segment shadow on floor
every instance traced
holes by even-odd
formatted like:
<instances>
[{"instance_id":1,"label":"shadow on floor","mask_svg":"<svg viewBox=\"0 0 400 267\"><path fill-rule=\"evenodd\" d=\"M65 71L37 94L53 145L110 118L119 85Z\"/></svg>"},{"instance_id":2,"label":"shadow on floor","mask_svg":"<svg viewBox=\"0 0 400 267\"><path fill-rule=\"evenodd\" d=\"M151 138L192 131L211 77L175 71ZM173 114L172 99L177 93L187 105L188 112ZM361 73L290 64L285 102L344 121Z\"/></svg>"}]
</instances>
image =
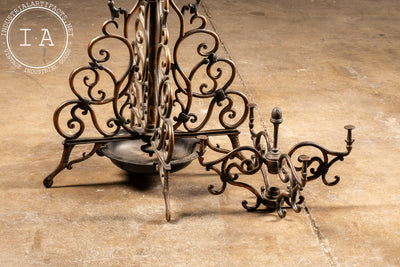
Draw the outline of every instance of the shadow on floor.
<instances>
[{"instance_id":1,"label":"shadow on floor","mask_svg":"<svg viewBox=\"0 0 400 267\"><path fill-rule=\"evenodd\" d=\"M80 187L93 187L116 186L127 186L136 191L149 191L161 185L160 179L158 175L148 175L127 173L123 176L125 176L125 180L113 182L99 183L94 183L78 184L70 185L52 186L52 188L59 188Z\"/></svg>"}]
</instances>

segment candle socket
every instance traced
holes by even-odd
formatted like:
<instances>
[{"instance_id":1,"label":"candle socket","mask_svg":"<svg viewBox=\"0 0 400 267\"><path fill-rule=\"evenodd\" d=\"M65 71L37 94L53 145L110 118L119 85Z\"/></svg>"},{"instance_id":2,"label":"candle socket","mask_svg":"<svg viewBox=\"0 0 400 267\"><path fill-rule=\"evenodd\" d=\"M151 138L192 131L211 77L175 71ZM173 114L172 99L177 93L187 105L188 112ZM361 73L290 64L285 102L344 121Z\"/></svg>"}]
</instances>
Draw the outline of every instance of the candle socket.
<instances>
[{"instance_id":1,"label":"candle socket","mask_svg":"<svg viewBox=\"0 0 400 267\"><path fill-rule=\"evenodd\" d=\"M268 171L271 174L278 174L278 162L281 155L281 154L278 147L277 148L278 140L278 135L279 125L283 122L281 109L279 107L275 107L272 111L270 120L272 124L273 123L274 127L274 131L273 148L269 151L268 152L266 156L266 160Z\"/></svg>"}]
</instances>

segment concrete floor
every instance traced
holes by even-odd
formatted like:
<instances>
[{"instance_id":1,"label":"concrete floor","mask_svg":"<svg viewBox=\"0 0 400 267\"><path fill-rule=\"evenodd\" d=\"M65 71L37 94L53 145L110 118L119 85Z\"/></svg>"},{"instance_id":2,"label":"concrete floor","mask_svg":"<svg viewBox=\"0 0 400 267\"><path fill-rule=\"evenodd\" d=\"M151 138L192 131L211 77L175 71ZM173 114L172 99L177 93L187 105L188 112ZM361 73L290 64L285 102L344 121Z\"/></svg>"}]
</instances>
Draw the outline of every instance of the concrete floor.
<instances>
[{"instance_id":1,"label":"concrete floor","mask_svg":"<svg viewBox=\"0 0 400 267\"><path fill-rule=\"evenodd\" d=\"M298 214L290 211L285 219L281 219L274 213L250 213L241 208L242 199L252 199L249 192L229 186L223 195L212 196L206 191L209 184L218 185L218 177L210 172L205 172L196 161L190 167L172 175L170 186L173 217L170 223L165 222L161 184L158 179L133 180L105 158L94 157L57 176L52 189L42 187L42 179L57 166L62 150L61 141L52 124L52 114L60 102L74 98L67 85L70 70L88 63L86 48L89 41L100 33L100 25L109 15L107 4L93 1L52 1L68 15L73 25L74 36L71 40L71 53L67 61L56 70L46 74L30 75L16 69L1 52L0 135L3 146L0 150L0 266L245 266L400 266L400 214L396 203L400 201L400 166L400 92L400 3L395 0L374 1L370 0L283 0L277 1L255 0L204 0L200 12L207 15L223 41L220 54L233 58L239 73L233 87L246 93L250 100L258 104L257 123L266 125L271 134L269 119L272 108L278 106L282 108L284 122L281 126L279 143L283 153L298 141L311 140L335 150L344 150L345 124L356 124L354 150L348 158L336 164L329 174L329 180L336 174L342 178L338 185L328 188L319 180L307 184L303 193L307 209ZM18 1L5 0L0 9L0 19L5 19ZM130 1L117 1L117 5L128 7Z\"/></svg>"}]
</instances>

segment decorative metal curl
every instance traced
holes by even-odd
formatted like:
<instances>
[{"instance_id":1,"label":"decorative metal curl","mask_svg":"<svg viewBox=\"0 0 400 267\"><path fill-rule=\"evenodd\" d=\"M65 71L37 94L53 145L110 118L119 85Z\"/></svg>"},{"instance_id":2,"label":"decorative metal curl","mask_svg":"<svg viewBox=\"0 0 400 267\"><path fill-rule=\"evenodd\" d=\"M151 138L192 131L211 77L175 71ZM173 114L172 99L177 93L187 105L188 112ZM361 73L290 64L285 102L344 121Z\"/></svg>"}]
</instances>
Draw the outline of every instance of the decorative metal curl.
<instances>
[{"instance_id":1,"label":"decorative metal curl","mask_svg":"<svg viewBox=\"0 0 400 267\"><path fill-rule=\"evenodd\" d=\"M151 141L153 148L162 164L166 167L169 165L172 158L174 145L174 133L173 129L172 124L169 120L163 119L161 124L153 136Z\"/></svg>"},{"instance_id":2,"label":"decorative metal curl","mask_svg":"<svg viewBox=\"0 0 400 267\"><path fill-rule=\"evenodd\" d=\"M180 116L172 118L175 120L174 129L178 129L182 124L187 132L196 132L202 130L207 124L213 112L215 104L222 106L222 101L228 99L227 105L220 111L219 118L222 128L229 129L235 128L242 124L247 116L248 110L247 106L248 102L247 97L240 93L231 89L227 90L234 80L236 73L236 68L234 64L231 60L218 57L216 53L219 48L221 43L218 35L213 31L206 29L207 21L205 17L199 14L198 9L200 0L197 0L195 4L190 4L183 7L181 12L174 2L170 0L171 7L177 15L180 21L180 32L175 44L173 52L173 64L172 73L176 87L174 103L180 110ZM204 35L211 39L212 44L205 42L198 44L196 51L201 58L192 68L189 72L184 72L179 62L180 48L185 41L194 36L201 36ZM204 118L200 120L197 114L191 111L193 103L196 99L204 99L208 98L211 100ZM200 84L197 92L192 82L195 77L205 65L205 73L210 80L212 85L210 89L206 83ZM228 94L240 96L243 101L243 113L239 115L234 108L234 103ZM213 73L213 68L218 63L226 65L230 71L228 78L222 85L219 81L223 76L223 68L217 67ZM191 15L190 22L193 27L195 21L200 21L200 25L191 29L187 30L184 21L185 11L189 11ZM226 122L225 115L228 115L228 119L238 118L237 122L233 123Z\"/></svg>"},{"instance_id":3,"label":"decorative metal curl","mask_svg":"<svg viewBox=\"0 0 400 267\"><path fill-rule=\"evenodd\" d=\"M224 192L227 183L236 186L242 187L253 193L256 197L256 203L252 206L248 206L247 200L243 200L242 204L244 208L250 211L256 210L262 204L262 196L254 187L246 183L240 182L238 180L240 176L238 173L232 173L235 170L244 175L251 175L257 173L261 169L262 165L261 156L255 148L248 146L239 147L231 151L220 158L209 162L204 162L204 154L208 142L207 137L201 140L199 156L199 163L207 169L205 170L212 170L219 174L222 184L221 188L218 190L214 190L214 185L210 185L208 188L209 192L216 195ZM249 158L242 158L242 153L245 151L250 152L253 156ZM234 159L239 160L239 163L233 161ZM215 166L220 164L219 169Z\"/></svg>"},{"instance_id":4,"label":"decorative metal curl","mask_svg":"<svg viewBox=\"0 0 400 267\"><path fill-rule=\"evenodd\" d=\"M325 185L330 186L336 185L340 181L340 177L336 175L334 178L335 180L331 182L327 181L326 175L332 165L338 161L343 161L345 156L349 155L352 149L352 144L355 142L352 138L351 131L355 128L351 124L344 127L348 132L347 138L345 141L347 145L346 148L347 151L343 152L337 152L329 150L313 142L307 142L309 141L299 143L292 147L287 155L292 156L298 149L305 147L313 147L319 150L322 154L322 158L316 156L311 158L309 162L309 166L315 162L318 164L317 168L311 168L310 171L311 175L307 177L307 181L314 180L320 177ZM333 156L335 157L329 161L329 155ZM295 167L296 170L300 170L302 167Z\"/></svg>"}]
</instances>

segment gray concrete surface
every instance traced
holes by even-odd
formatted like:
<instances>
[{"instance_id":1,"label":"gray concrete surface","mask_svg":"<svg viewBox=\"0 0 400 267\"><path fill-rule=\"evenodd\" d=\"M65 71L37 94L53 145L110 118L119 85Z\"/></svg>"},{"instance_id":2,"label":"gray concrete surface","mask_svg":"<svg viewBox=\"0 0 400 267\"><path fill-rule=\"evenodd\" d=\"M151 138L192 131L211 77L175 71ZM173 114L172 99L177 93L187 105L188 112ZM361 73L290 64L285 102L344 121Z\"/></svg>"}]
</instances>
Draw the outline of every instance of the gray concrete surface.
<instances>
[{"instance_id":1,"label":"gray concrete surface","mask_svg":"<svg viewBox=\"0 0 400 267\"><path fill-rule=\"evenodd\" d=\"M91 39L100 34L100 26L109 15L106 1L52 1L68 15L74 30L68 60L53 72L37 75L27 74L15 68L1 52L0 118L2 147L0 151L0 265L9 266L312 266L400 266L400 217L397 206L399 200L400 96L398 90L400 67L400 2L393 0L376 1L362 0L352 1L332 0L271 1L205 0L199 10L209 18L210 28L215 28L224 43L218 54L230 57L237 64L238 76L233 87L246 93L250 100L258 104L257 124L266 126L271 134L269 118L272 107L281 106L284 122L280 128L280 148L284 152L297 142L309 139L334 150L344 150L345 124L356 124L354 150L350 156L331 169L328 180L337 174L341 176L340 184L328 188L319 180L308 183L304 191L307 209L298 214L291 211L282 221L275 213L248 213L240 205L243 199L252 199L249 193L240 188L228 187L224 195L212 196L206 191L209 184L218 185L218 177L195 162L188 168L172 175L170 184L173 219L169 224L164 221L164 205L159 178L142 181L128 179L126 174L104 158L94 157L56 176L53 189L44 189L42 179L57 166L62 150L61 139L52 126L52 114L60 102L74 98L67 85L70 71L89 62L85 49ZM7 0L0 7L0 19L4 20L18 2ZM117 5L128 7L132 3L118 0Z\"/></svg>"}]
</instances>

